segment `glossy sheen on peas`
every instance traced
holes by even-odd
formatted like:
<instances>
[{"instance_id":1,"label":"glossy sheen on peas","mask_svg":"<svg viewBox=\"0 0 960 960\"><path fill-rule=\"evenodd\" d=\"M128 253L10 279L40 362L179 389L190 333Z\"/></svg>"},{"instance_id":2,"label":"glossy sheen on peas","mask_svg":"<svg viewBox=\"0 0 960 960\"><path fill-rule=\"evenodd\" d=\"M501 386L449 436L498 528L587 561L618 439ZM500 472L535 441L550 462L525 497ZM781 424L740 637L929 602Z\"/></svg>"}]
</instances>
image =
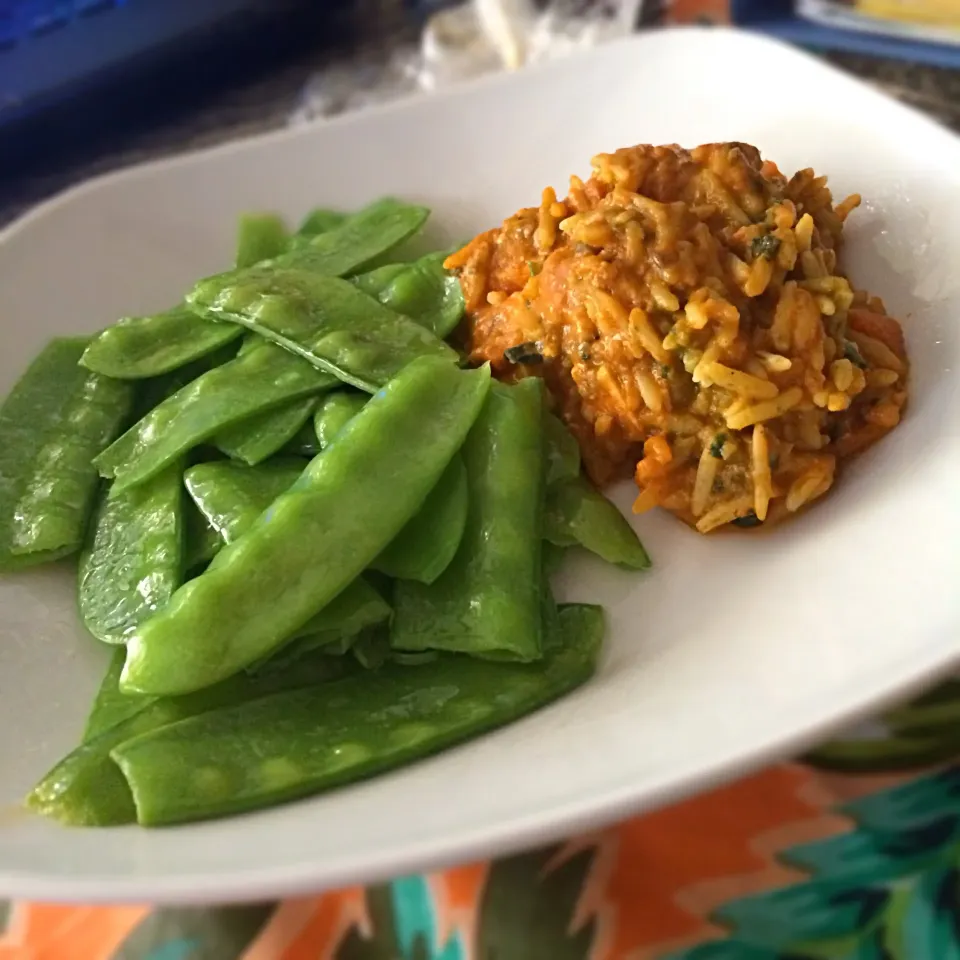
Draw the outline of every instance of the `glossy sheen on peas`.
<instances>
[{"instance_id":1,"label":"glossy sheen on peas","mask_svg":"<svg viewBox=\"0 0 960 960\"><path fill-rule=\"evenodd\" d=\"M225 428L255 413L276 407L289 400L315 395L331 388L337 381L273 345L264 343L205 373L154 408L95 460L101 475L115 479L113 491L117 493L148 480L190 449Z\"/></svg>"},{"instance_id":2,"label":"glossy sheen on peas","mask_svg":"<svg viewBox=\"0 0 960 960\"><path fill-rule=\"evenodd\" d=\"M199 317L190 306L182 304L153 316L124 319L95 338L84 353L83 362L89 369L120 379L137 379L158 376L206 355L241 336L234 324L216 324ZM311 223L305 223L287 255L287 263L302 269L338 276L355 272L418 230L425 220L428 210L387 199L375 202L354 216L334 225L328 216L324 223L335 226L329 239L321 242L318 236L322 218L319 211Z\"/></svg>"},{"instance_id":3,"label":"glossy sheen on peas","mask_svg":"<svg viewBox=\"0 0 960 960\"><path fill-rule=\"evenodd\" d=\"M81 363L90 370L118 379L144 379L163 375L210 354L238 338L240 334L234 325L211 323L198 316L192 308L182 304L162 312L146 316L124 318L95 337L83 353Z\"/></svg>"},{"instance_id":4,"label":"glossy sheen on peas","mask_svg":"<svg viewBox=\"0 0 960 960\"><path fill-rule=\"evenodd\" d=\"M424 355L457 360L457 353L421 325L383 306L346 280L293 269L278 269L274 265L239 272L225 282L219 276L200 282L187 297L193 306L213 319L232 321L272 340L347 383L371 393L397 375L408 363Z\"/></svg>"},{"instance_id":5,"label":"glossy sheen on peas","mask_svg":"<svg viewBox=\"0 0 960 960\"><path fill-rule=\"evenodd\" d=\"M294 486L274 502L249 531L223 549L203 574L183 586L164 610L140 627L128 640L128 657L121 686L132 693L182 694L217 682L277 649L289 635L343 590L383 549L424 502L476 419L490 386L489 368L465 371L442 359L424 358L409 365L368 404L340 440L312 461Z\"/></svg>"},{"instance_id":6,"label":"glossy sheen on peas","mask_svg":"<svg viewBox=\"0 0 960 960\"><path fill-rule=\"evenodd\" d=\"M279 459L253 468L223 461L197 465L186 472L184 481L190 495L201 512L228 543L237 539L249 530L267 508L296 482L306 465L305 461L294 458ZM333 648L336 644L343 653L360 631L384 621L391 615L391 608L363 578L358 577L327 605L293 632L289 642L276 653L268 655L255 664L254 668L279 658L285 661L320 647Z\"/></svg>"},{"instance_id":7,"label":"glossy sheen on peas","mask_svg":"<svg viewBox=\"0 0 960 960\"><path fill-rule=\"evenodd\" d=\"M15 569L79 551L98 484L91 460L114 438L129 414L133 398L130 386L78 368L78 360L87 342L82 339L53 340L30 366L0 408L0 569Z\"/></svg>"},{"instance_id":8,"label":"glossy sheen on peas","mask_svg":"<svg viewBox=\"0 0 960 960\"><path fill-rule=\"evenodd\" d=\"M353 279L354 283L363 291L394 311L409 317L431 330L439 338L444 339L454 330L464 314L465 303L459 280L455 275L443 268L446 252L429 254L409 264L387 265Z\"/></svg>"},{"instance_id":9,"label":"glossy sheen on peas","mask_svg":"<svg viewBox=\"0 0 960 960\"><path fill-rule=\"evenodd\" d=\"M388 664L378 671L320 687L273 696L178 723L121 744L111 752L131 787L140 824L159 825L251 810L351 782L432 753L537 709L587 680L594 671L602 640L604 615L597 607L573 606L561 609L557 619L564 636L541 663L529 665L475 661L458 658L440 659L414 668Z\"/></svg>"},{"instance_id":10,"label":"glossy sheen on peas","mask_svg":"<svg viewBox=\"0 0 960 960\"><path fill-rule=\"evenodd\" d=\"M433 583L447 568L455 556L463 536L468 512L468 485L466 471L461 456L455 456L420 509L372 564L372 568L396 579L417 581L427 584Z\"/></svg>"},{"instance_id":11,"label":"glossy sheen on peas","mask_svg":"<svg viewBox=\"0 0 960 960\"><path fill-rule=\"evenodd\" d=\"M73 826L110 826L135 822L136 812L127 782L110 756L111 750L129 740L187 718L230 707L283 691L311 687L343 676L351 664L340 659L317 654L289 662L284 668L255 675L241 674L211 688L185 697L160 699L124 697L129 701L139 701L135 711L84 743L57 764L37 785L26 799L26 805L35 812Z\"/></svg>"},{"instance_id":12,"label":"glossy sheen on peas","mask_svg":"<svg viewBox=\"0 0 960 960\"><path fill-rule=\"evenodd\" d=\"M249 465L256 465L271 457L295 437L303 426L312 418L317 402L315 398L309 397L288 402L282 406L251 417L219 433L214 439L215 445L226 455Z\"/></svg>"},{"instance_id":13,"label":"glossy sheen on peas","mask_svg":"<svg viewBox=\"0 0 960 960\"><path fill-rule=\"evenodd\" d=\"M650 560L636 533L614 504L597 491L587 479L579 477L555 484L548 489L544 519L544 537L555 545L563 547L579 544L608 562L637 570L644 570L650 568Z\"/></svg>"},{"instance_id":14,"label":"glossy sheen on peas","mask_svg":"<svg viewBox=\"0 0 960 960\"><path fill-rule=\"evenodd\" d=\"M322 398L314 415L314 429L321 449L325 449L346 426L363 408L369 399L367 394L349 390L338 390Z\"/></svg>"},{"instance_id":15,"label":"glossy sheen on peas","mask_svg":"<svg viewBox=\"0 0 960 960\"><path fill-rule=\"evenodd\" d=\"M188 506L185 523L186 537L184 568L186 578L196 574L212 560L222 546L223 542L219 534L206 520L194 506Z\"/></svg>"},{"instance_id":16,"label":"glossy sheen on peas","mask_svg":"<svg viewBox=\"0 0 960 960\"><path fill-rule=\"evenodd\" d=\"M88 544L81 557L79 573L79 607L84 624L93 636L106 643L119 644L141 623L167 604L184 579L184 499L181 464L176 463L143 485L114 496L103 495L92 528Z\"/></svg>"},{"instance_id":17,"label":"glossy sheen on peas","mask_svg":"<svg viewBox=\"0 0 960 960\"><path fill-rule=\"evenodd\" d=\"M391 641L395 649L409 651L432 649L454 651L474 656L534 660L541 655L541 548L543 425L541 381L532 377L513 386L494 383L481 414L461 450L467 472L469 503L465 531L455 558L440 577L430 586L404 581L397 583Z\"/></svg>"},{"instance_id":18,"label":"glossy sheen on peas","mask_svg":"<svg viewBox=\"0 0 960 960\"><path fill-rule=\"evenodd\" d=\"M227 544L249 530L267 507L298 480L309 462L303 458L285 457L254 467L223 461L199 464L187 470L184 476L184 485L199 510Z\"/></svg>"}]
</instances>

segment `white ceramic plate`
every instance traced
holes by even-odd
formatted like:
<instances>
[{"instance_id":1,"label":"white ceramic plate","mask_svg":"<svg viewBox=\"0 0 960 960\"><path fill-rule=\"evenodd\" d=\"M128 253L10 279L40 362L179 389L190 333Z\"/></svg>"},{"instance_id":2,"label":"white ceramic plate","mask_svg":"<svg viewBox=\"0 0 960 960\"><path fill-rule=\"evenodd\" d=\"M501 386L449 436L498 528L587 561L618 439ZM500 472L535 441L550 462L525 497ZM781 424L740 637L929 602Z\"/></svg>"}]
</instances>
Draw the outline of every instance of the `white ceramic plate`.
<instances>
[{"instance_id":1,"label":"white ceramic plate","mask_svg":"<svg viewBox=\"0 0 960 960\"><path fill-rule=\"evenodd\" d=\"M0 587L0 894L56 899L167 901L265 897L395 874L429 865L503 852L657 805L789 750L949 666L960 655L960 391L960 141L929 121L799 52L747 34L692 30L653 33L515 76L495 78L455 92L154 164L89 183L40 208L0 237L0 390L5 391L49 336L97 329L123 314L165 308L198 277L229 264L237 213L252 208L277 209L293 219L317 203L351 209L385 192L429 203L448 240L468 236L535 200L546 183L563 190L570 172L586 173L592 154L637 142L749 141L789 171L814 164L841 196L858 189L867 201L850 223L847 263L856 281L882 295L905 324L914 367L912 402L904 425L843 475L834 495L798 520L768 535L700 538L667 516L646 516L637 523L657 568L643 577L585 562L567 578L568 598L602 601L609 611L610 638L598 677L575 695L496 734L366 784L248 816L170 829L68 830L18 812L14 805L35 780L75 742L106 658L77 622L71 566L4 579Z\"/></svg>"}]
</instances>

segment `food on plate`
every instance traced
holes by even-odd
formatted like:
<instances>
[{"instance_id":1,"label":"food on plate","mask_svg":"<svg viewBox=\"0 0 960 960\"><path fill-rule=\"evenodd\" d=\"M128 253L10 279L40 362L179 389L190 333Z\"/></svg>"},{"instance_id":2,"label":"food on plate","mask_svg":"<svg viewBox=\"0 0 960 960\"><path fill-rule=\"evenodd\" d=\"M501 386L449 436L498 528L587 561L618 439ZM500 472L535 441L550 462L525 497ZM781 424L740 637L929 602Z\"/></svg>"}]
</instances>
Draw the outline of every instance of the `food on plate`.
<instances>
[{"instance_id":1,"label":"food on plate","mask_svg":"<svg viewBox=\"0 0 960 960\"><path fill-rule=\"evenodd\" d=\"M626 519L582 475L578 442L548 408L539 379L513 385L493 382L488 364L465 370L448 339L464 314L460 278L443 267L446 252L405 260L395 248L423 226L427 210L387 198L349 216L318 209L292 235L275 215L246 215L240 223L235 269L200 281L175 308L149 317L127 318L89 339L59 340L46 347L0 410L0 570L77 554L80 619L93 641L111 645L111 657L80 745L40 780L25 802L32 810L71 825L166 824L259 808L358 779L431 753L535 710L590 678L597 661L605 622L599 606L555 603L549 580L568 547L578 545L621 567L643 571L650 560Z\"/></svg>"},{"instance_id":2,"label":"food on plate","mask_svg":"<svg viewBox=\"0 0 960 960\"><path fill-rule=\"evenodd\" d=\"M897 426L907 398L908 359L901 327L878 298L854 289L838 264L844 221L861 200L856 194L835 205L825 180L807 168L788 179L748 143L718 143L686 150L676 146L634 146L594 157L592 176L585 182L575 175L563 200L548 186L538 207L525 208L476 238L444 262L460 274L468 314L463 342L473 363L489 362L499 379L544 378L560 415L579 440L588 474L599 486L632 474L639 486L636 512L662 505L704 534L731 523L743 526L774 522L813 502L832 486L838 466Z\"/></svg>"}]
</instances>

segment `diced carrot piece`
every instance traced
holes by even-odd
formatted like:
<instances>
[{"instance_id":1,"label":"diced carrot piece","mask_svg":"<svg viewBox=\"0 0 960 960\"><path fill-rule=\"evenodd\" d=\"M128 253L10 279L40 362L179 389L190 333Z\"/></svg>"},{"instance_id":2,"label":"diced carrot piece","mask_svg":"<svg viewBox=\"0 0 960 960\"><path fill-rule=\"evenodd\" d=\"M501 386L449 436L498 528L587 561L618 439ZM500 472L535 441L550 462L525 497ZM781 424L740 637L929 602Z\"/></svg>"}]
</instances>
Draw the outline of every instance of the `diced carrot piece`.
<instances>
[{"instance_id":1,"label":"diced carrot piece","mask_svg":"<svg viewBox=\"0 0 960 960\"><path fill-rule=\"evenodd\" d=\"M862 308L856 307L849 310L849 321L853 330L881 341L898 356L902 358L906 358L906 348L902 329L898 321L891 317Z\"/></svg>"}]
</instances>

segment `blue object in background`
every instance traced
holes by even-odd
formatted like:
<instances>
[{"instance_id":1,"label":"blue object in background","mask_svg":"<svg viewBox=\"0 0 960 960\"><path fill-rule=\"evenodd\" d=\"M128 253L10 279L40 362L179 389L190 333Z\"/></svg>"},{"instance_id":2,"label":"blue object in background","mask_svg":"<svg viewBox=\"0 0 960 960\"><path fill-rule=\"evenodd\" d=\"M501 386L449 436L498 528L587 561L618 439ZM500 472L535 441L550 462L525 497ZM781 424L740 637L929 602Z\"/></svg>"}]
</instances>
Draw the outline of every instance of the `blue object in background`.
<instances>
[{"instance_id":1,"label":"blue object in background","mask_svg":"<svg viewBox=\"0 0 960 960\"><path fill-rule=\"evenodd\" d=\"M218 33L238 30L245 23L260 28L267 20L279 21L289 16L294 8L335 6L330 0L320 3L292 3L288 0L0 0L0 128L71 98L95 85L117 79L117 71L138 66L139 62Z\"/></svg>"},{"instance_id":2,"label":"blue object in background","mask_svg":"<svg viewBox=\"0 0 960 960\"><path fill-rule=\"evenodd\" d=\"M741 26L773 35L793 43L816 48L839 50L868 55L901 59L955 69L960 68L960 46L893 37L868 32L830 27L796 16L793 0L731 0L731 12L733 21Z\"/></svg>"}]
</instances>

